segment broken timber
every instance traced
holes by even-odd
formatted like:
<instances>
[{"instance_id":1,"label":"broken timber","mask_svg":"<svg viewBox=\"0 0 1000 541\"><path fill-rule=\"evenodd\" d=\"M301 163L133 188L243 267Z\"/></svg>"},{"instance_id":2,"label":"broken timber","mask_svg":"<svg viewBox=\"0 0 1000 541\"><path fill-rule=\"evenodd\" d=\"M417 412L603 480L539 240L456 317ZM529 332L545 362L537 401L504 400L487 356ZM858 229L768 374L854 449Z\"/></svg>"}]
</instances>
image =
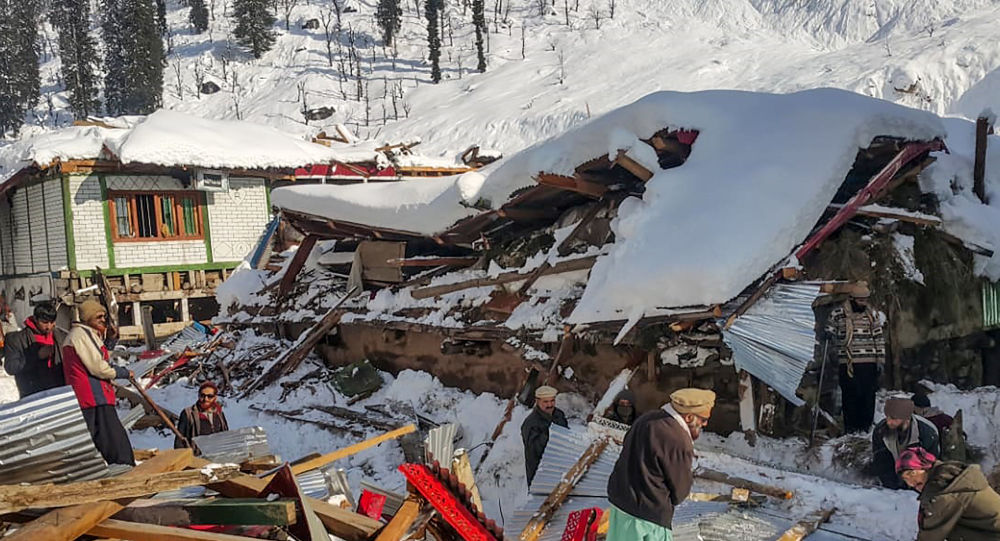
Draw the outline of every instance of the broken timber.
<instances>
[{"instance_id":1,"label":"broken timber","mask_svg":"<svg viewBox=\"0 0 1000 541\"><path fill-rule=\"evenodd\" d=\"M600 199L609 191L609 187L604 185L577 177L546 173L539 173L536 178L537 183L539 184L569 191L573 191L594 199Z\"/></svg>"},{"instance_id":2,"label":"broken timber","mask_svg":"<svg viewBox=\"0 0 1000 541\"><path fill-rule=\"evenodd\" d=\"M530 274L524 274L518 271L510 271L493 278L483 277L456 283L418 288L411 291L411 296L415 299L421 299L434 297L471 288L491 286L520 281L530 278ZM542 273L542 275L558 274L567 272L590 269L595 263L597 256L589 256L556 263Z\"/></svg>"},{"instance_id":3,"label":"broken timber","mask_svg":"<svg viewBox=\"0 0 1000 541\"><path fill-rule=\"evenodd\" d=\"M284 299L291 289L295 282L296 277L302 268L306 260L312 251L318 239L317 235L307 235L299 246L280 281L278 292L278 299Z\"/></svg>"},{"instance_id":4,"label":"broken timber","mask_svg":"<svg viewBox=\"0 0 1000 541\"><path fill-rule=\"evenodd\" d=\"M524 528L518 537L519 541L536 541L539 537L547 524L562 505L572 490L592 465L600 456L608 445L609 440L604 437L593 442L564 476L549 495L535 514Z\"/></svg>"},{"instance_id":5,"label":"broken timber","mask_svg":"<svg viewBox=\"0 0 1000 541\"><path fill-rule=\"evenodd\" d=\"M176 526L188 526L192 524L232 525L275 525L282 526L293 524L296 520L295 502L289 499L269 501L261 499L222 498L194 499L170 500L154 499L137 500L115 515L115 519L134 522Z\"/></svg>"},{"instance_id":6,"label":"broken timber","mask_svg":"<svg viewBox=\"0 0 1000 541\"><path fill-rule=\"evenodd\" d=\"M401 540L416 520L420 510L420 504L416 499L408 498L385 527L382 530L375 541L396 541Z\"/></svg>"},{"instance_id":7,"label":"broken timber","mask_svg":"<svg viewBox=\"0 0 1000 541\"><path fill-rule=\"evenodd\" d=\"M90 530L90 534L106 538L121 539L127 539L131 541L249 541L255 538L159 525L129 522L120 520L108 519Z\"/></svg>"},{"instance_id":8,"label":"broken timber","mask_svg":"<svg viewBox=\"0 0 1000 541\"><path fill-rule=\"evenodd\" d=\"M366 516L345 510L321 500L307 497L303 499L307 501L329 532L347 541L367 541L371 535L381 527L381 523ZM221 482L209 485L210 488L228 497L241 498L255 498L267 485L267 481L254 477L240 474ZM195 468L200 468L210 464L206 459L194 458L189 466ZM28 537L24 541L30 541Z\"/></svg>"},{"instance_id":9,"label":"broken timber","mask_svg":"<svg viewBox=\"0 0 1000 541\"><path fill-rule=\"evenodd\" d=\"M868 206L857 209L857 214L872 217L893 219L916 224L921 226L936 227L942 225L942 219L936 216L908 211L904 209ZM843 205L835 204L831 204L827 208L837 210L843 208Z\"/></svg>"},{"instance_id":10,"label":"broken timber","mask_svg":"<svg viewBox=\"0 0 1000 541\"><path fill-rule=\"evenodd\" d=\"M407 435L416 431L416 425L410 424L405 426L344 448L301 463L292 467L292 472L296 475L308 471L322 467L339 459L344 458L378 445L383 442L391 440ZM270 480L274 475L263 478L266 481Z\"/></svg>"},{"instance_id":11,"label":"broken timber","mask_svg":"<svg viewBox=\"0 0 1000 541\"><path fill-rule=\"evenodd\" d=\"M475 264L480 258L477 256L457 256L455 257L433 257L411 258L393 258L386 261L387 265L393 267L424 267L451 266L470 266Z\"/></svg>"},{"instance_id":12,"label":"broken timber","mask_svg":"<svg viewBox=\"0 0 1000 541\"><path fill-rule=\"evenodd\" d=\"M755 482L732 476L723 472L706 468L699 468L694 471L694 476L699 478L731 485L735 487L748 489L755 492L780 499L787 500L794 498L794 492L778 487Z\"/></svg>"},{"instance_id":13,"label":"broken timber","mask_svg":"<svg viewBox=\"0 0 1000 541\"><path fill-rule=\"evenodd\" d=\"M628 155L626 150L618 150L617 156L612 165L619 165L644 182L649 181L653 176L654 173Z\"/></svg>"},{"instance_id":14,"label":"broken timber","mask_svg":"<svg viewBox=\"0 0 1000 541\"><path fill-rule=\"evenodd\" d=\"M5 541L70 541L86 533L93 527L123 509L122 503L111 501L101 501L53 510L24 526L5 538ZM192 449L175 449L162 452L126 473L121 477L140 478L151 474L183 470L193 459ZM211 464L207 461L203 461L202 467Z\"/></svg>"},{"instance_id":15,"label":"broken timber","mask_svg":"<svg viewBox=\"0 0 1000 541\"><path fill-rule=\"evenodd\" d=\"M0 485L0 513L8 513L30 508L43 508L64 507L98 501L138 497L159 492L206 484L210 482L227 479L239 472L238 467L229 465L220 465L207 471L200 470L180 471L128 477L122 476L56 485L52 484L30 485Z\"/></svg>"},{"instance_id":16,"label":"broken timber","mask_svg":"<svg viewBox=\"0 0 1000 541\"><path fill-rule=\"evenodd\" d=\"M801 541L816 531L823 524L829 521L836 508L829 508L820 511L812 517L805 518L783 533L778 539L778 541Z\"/></svg>"}]
</instances>

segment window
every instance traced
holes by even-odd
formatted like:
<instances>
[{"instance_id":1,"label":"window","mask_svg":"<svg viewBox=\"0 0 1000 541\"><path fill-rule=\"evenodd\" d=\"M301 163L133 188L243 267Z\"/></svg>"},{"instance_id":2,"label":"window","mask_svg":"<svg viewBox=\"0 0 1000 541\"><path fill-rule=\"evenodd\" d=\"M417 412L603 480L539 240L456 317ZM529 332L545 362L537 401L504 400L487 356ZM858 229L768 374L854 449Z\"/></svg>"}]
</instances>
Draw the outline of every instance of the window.
<instances>
[{"instance_id":1,"label":"window","mask_svg":"<svg viewBox=\"0 0 1000 541\"><path fill-rule=\"evenodd\" d=\"M112 240L119 241L195 240L204 238L202 226L201 193L193 192L109 192L110 213L112 217Z\"/></svg>"}]
</instances>

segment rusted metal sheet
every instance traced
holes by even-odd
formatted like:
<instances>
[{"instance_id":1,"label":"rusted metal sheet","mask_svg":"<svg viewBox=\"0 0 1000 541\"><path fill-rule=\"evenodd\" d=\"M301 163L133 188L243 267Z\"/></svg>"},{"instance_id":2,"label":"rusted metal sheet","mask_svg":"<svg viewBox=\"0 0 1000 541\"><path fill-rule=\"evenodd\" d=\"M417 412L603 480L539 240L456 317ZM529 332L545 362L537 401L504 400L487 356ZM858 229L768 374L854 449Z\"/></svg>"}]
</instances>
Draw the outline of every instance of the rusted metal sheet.
<instances>
[{"instance_id":1,"label":"rusted metal sheet","mask_svg":"<svg viewBox=\"0 0 1000 541\"><path fill-rule=\"evenodd\" d=\"M37 393L15 402L0 406L0 483L7 484L30 483L57 483L93 479L106 476L109 472L107 465L95 447L74 393L69 385Z\"/></svg>"}]
</instances>

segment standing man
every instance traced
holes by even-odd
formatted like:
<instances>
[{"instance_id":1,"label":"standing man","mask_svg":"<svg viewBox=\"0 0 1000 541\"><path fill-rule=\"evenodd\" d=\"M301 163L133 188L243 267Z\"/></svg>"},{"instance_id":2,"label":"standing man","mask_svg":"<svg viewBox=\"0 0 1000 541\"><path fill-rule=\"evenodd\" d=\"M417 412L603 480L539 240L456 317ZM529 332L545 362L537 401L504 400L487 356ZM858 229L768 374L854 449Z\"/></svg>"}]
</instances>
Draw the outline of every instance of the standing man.
<instances>
[{"instance_id":1,"label":"standing man","mask_svg":"<svg viewBox=\"0 0 1000 541\"><path fill-rule=\"evenodd\" d=\"M42 391L65 385L63 371L56 358L54 332L56 317L55 307L48 301L36 305L31 316L24 321L24 329L12 333L6 336L3 349L4 353L4 370L14 377L21 398Z\"/></svg>"},{"instance_id":2,"label":"standing man","mask_svg":"<svg viewBox=\"0 0 1000 541\"><path fill-rule=\"evenodd\" d=\"M873 425L875 406L875 396L879 386L879 373L885 361L886 351L883 330L883 319L868 303L869 292L866 287L861 294L845 301L830 313L827 330L835 343L839 364L839 384L841 389L845 430L849 432L865 432Z\"/></svg>"},{"instance_id":3,"label":"standing man","mask_svg":"<svg viewBox=\"0 0 1000 541\"><path fill-rule=\"evenodd\" d=\"M549 440L549 427L553 423L568 429L568 423L564 412L555 406L555 402L558 392L555 388L548 386L542 386L535 390L535 407L521 425L521 433L524 446L527 483L529 488L534 477Z\"/></svg>"},{"instance_id":4,"label":"standing man","mask_svg":"<svg viewBox=\"0 0 1000 541\"><path fill-rule=\"evenodd\" d=\"M889 398L885 405L885 419L876 425L872 435L873 465L875 471L884 487L899 490L907 487L898 474L895 467L902 451L914 447L920 447L935 456L939 455L939 435L936 426L926 419L914 413L914 403L909 398Z\"/></svg>"},{"instance_id":5,"label":"standing man","mask_svg":"<svg viewBox=\"0 0 1000 541\"><path fill-rule=\"evenodd\" d=\"M674 509L689 495L693 482L692 464L694 455L693 444L709 421L716 397L714 391L692 388L677 390L670 395L670 402L658 410L645 413L637 419L625 437L621 453L609 479L608 498L612 505L607 541L671 541Z\"/></svg>"},{"instance_id":6,"label":"standing man","mask_svg":"<svg viewBox=\"0 0 1000 541\"><path fill-rule=\"evenodd\" d=\"M107 313L103 305L92 299L81 304L78 310L80 321L74 323L63 344L63 368L66 381L73 388L96 447L108 464L135 465L133 451L126 432L115 411L116 397L111 381L115 379L128 379L132 373L122 367L113 367L108 362L109 354L105 341Z\"/></svg>"},{"instance_id":7,"label":"standing man","mask_svg":"<svg viewBox=\"0 0 1000 541\"><path fill-rule=\"evenodd\" d=\"M184 409L179 418L177 426L179 432L192 444L195 437L229 430L229 426L218 399L218 387L213 381L206 381L199 386L198 399L195 404ZM182 448L187 446L179 437L175 437L174 448Z\"/></svg>"}]
</instances>

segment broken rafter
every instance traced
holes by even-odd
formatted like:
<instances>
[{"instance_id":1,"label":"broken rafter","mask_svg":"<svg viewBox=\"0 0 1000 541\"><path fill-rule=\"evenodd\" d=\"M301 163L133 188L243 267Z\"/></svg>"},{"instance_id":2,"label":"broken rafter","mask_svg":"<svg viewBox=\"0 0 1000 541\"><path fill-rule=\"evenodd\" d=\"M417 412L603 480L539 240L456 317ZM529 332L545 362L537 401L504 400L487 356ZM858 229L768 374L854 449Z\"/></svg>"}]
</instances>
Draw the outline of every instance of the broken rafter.
<instances>
[{"instance_id":1,"label":"broken rafter","mask_svg":"<svg viewBox=\"0 0 1000 541\"><path fill-rule=\"evenodd\" d=\"M538 184L575 192L595 199L599 199L605 195L609 190L608 186L580 178L548 173L539 173L536 178Z\"/></svg>"},{"instance_id":2,"label":"broken rafter","mask_svg":"<svg viewBox=\"0 0 1000 541\"><path fill-rule=\"evenodd\" d=\"M429 298L477 287L491 286L520 281L529 278L529 274L524 274L518 271L511 271L492 278L482 277L451 284L418 288L411 291L411 296L415 299ZM597 256L588 256L580 258L559 262L544 271L542 275L558 274L568 272L590 269L595 263Z\"/></svg>"},{"instance_id":3,"label":"broken rafter","mask_svg":"<svg viewBox=\"0 0 1000 541\"><path fill-rule=\"evenodd\" d=\"M416 520L420 511L420 504L418 500L412 497L405 500L402 505L390 521L381 531L375 541L397 541L403 539L405 535Z\"/></svg>"},{"instance_id":4,"label":"broken rafter","mask_svg":"<svg viewBox=\"0 0 1000 541\"><path fill-rule=\"evenodd\" d=\"M809 517L803 519L782 534L777 541L801 541L819 529L821 525L829 521L831 517L835 512L835 508L829 508L820 510Z\"/></svg>"},{"instance_id":5,"label":"broken rafter","mask_svg":"<svg viewBox=\"0 0 1000 541\"><path fill-rule=\"evenodd\" d=\"M313 249L318 239L316 235L311 234L306 236L296 251L284 274L281 279L278 290L278 299L284 299L291 290L299 273Z\"/></svg>"},{"instance_id":6,"label":"broken rafter","mask_svg":"<svg viewBox=\"0 0 1000 541\"><path fill-rule=\"evenodd\" d=\"M392 258L387 260L386 264L391 267L425 267L452 266L471 266L481 259L477 256L460 256L458 257L432 257L410 258Z\"/></svg>"},{"instance_id":7,"label":"broken rafter","mask_svg":"<svg viewBox=\"0 0 1000 541\"><path fill-rule=\"evenodd\" d=\"M653 177L654 173L644 166L628 155L626 150L618 150L617 156L613 164L621 166L643 182L647 182Z\"/></svg>"},{"instance_id":8,"label":"broken rafter","mask_svg":"<svg viewBox=\"0 0 1000 541\"><path fill-rule=\"evenodd\" d=\"M176 526L188 526L192 524L233 525L277 525L282 526L296 523L295 501L290 499L269 501L261 499L235 498L191 499L167 500L151 498L134 502L114 516L115 519L134 522Z\"/></svg>"},{"instance_id":9,"label":"broken rafter","mask_svg":"<svg viewBox=\"0 0 1000 541\"><path fill-rule=\"evenodd\" d=\"M876 206L860 207L856 214L873 217L882 218L888 218L924 226L936 227L942 225L942 219L936 216L909 211L902 209ZM844 206L837 204L831 204L828 208L839 211Z\"/></svg>"},{"instance_id":10,"label":"broken rafter","mask_svg":"<svg viewBox=\"0 0 1000 541\"><path fill-rule=\"evenodd\" d=\"M399 438L416 431L416 426L412 424L405 426L344 448L301 463L291 467L294 474L298 474L322 467L335 461L357 453L378 445L383 442ZM274 475L263 478L266 481L270 480Z\"/></svg>"},{"instance_id":11,"label":"broken rafter","mask_svg":"<svg viewBox=\"0 0 1000 541\"><path fill-rule=\"evenodd\" d=\"M501 217L510 219L516 221L526 222L546 220L553 220L558 217L558 212L552 208L531 208L503 207L496 212Z\"/></svg>"},{"instance_id":12,"label":"broken rafter","mask_svg":"<svg viewBox=\"0 0 1000 541\"><path fill-rule=\"evenodd\" d=\"M129 522L121 520L109 519L89 530L91 535L115 539L127 539L133 541L250 541L256 538L160 525Z\"/></svg>"},{"instance_id":13,"label":"broken rafter","mask_svg":"<svg viewBox=\"0 0 1000 541\"><path fill-rule=\"evenodd\" d=\"M779 499L788 500L794 498L794 492L789 490L778 487L755 482L733 476L723 472L707 468L699 468L694 471L695 477L711 481L727 484L735 487L748 489L752 491Z\"/></svg>"}]
</instances>

